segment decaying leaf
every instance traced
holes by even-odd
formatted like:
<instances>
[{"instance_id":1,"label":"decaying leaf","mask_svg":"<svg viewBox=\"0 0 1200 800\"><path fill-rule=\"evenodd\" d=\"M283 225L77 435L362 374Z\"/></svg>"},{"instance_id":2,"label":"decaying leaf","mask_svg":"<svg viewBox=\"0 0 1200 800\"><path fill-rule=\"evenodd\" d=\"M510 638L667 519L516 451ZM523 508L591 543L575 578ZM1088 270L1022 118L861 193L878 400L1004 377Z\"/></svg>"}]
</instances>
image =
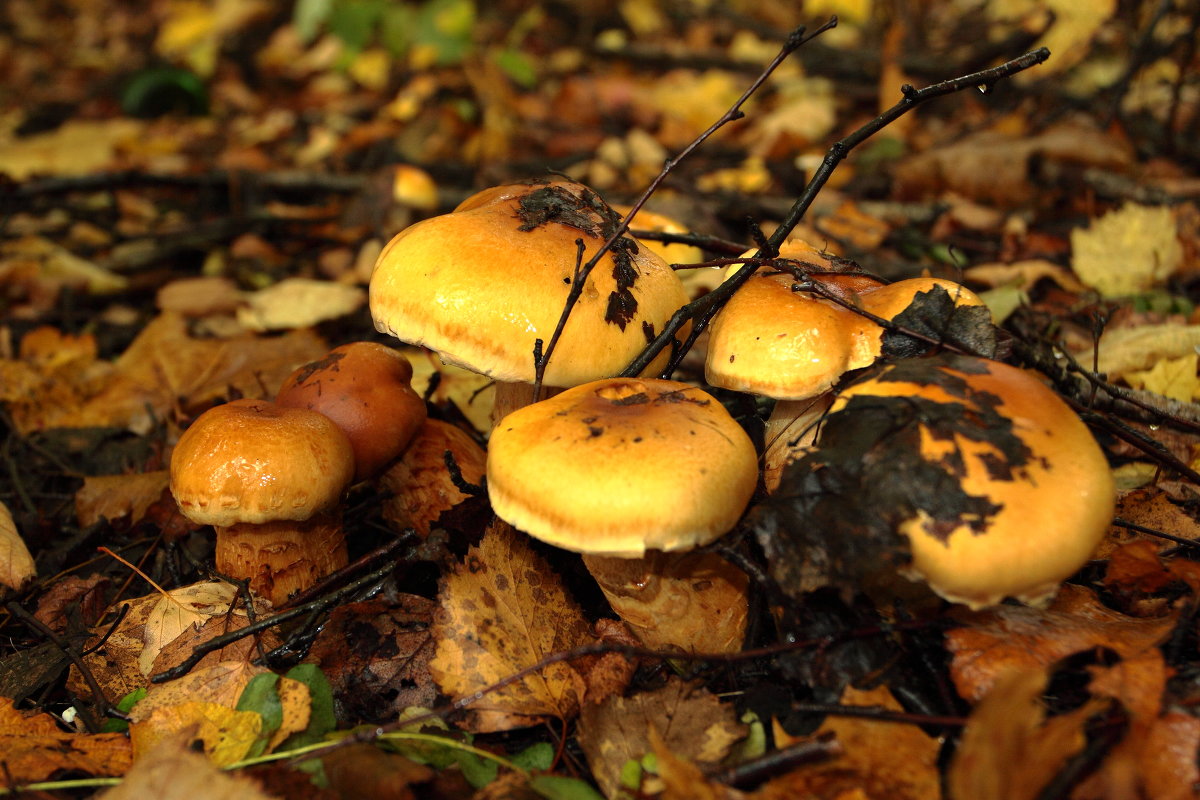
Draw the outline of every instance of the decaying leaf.
<instances>
[{"instance_id":1,"label":"decaying leaf","mask_svg":"<svg viewBox=\"0 0 1200 800\"><path fill-rule=\"evenodd\" d=\"M127 773L120 785L100 795L105 800L144 800L150 798L166 800L274 800L274 796L265 794L255 782L241 775L220 770L204 756L189 749L185 744L191 738L185 735L172 740L167 740L145 753Z\"/></svg>"},{"instance_id":2,"label":"decaying leaf","mask_svg":"<svg viewBox=\"0 0 1200 800\"><path fill-rule=\"evenodd\" d=\"M459 428L438 420L426 419L401 458L379 477L379 486L389 494L383 502L383 516L397 531L410 527L423 538L427 537L443 513L470 499L454 485L445 461L446 450L450 452L464 480L471 484L480 485L486 470L486 454L474 438Z\"/></svg>"},{"instance_id":3,"label":"decaying leaf","mask_svg":"<svg viewBox=\"0 0 1200 800\"><path fill-rule=\"evenodd\" d=\"M16 783L44 780L61 771L80 771L94 776L121 775L129 768L131 760L130 742L121 734L78 734L63 732L49 714L27 714L15 709L9 700L0 698L0 755L7 782Z\"/></svg>"},{"instance_id":4,"label":"decaying leaf","mask_svg":"<svg viewBox=\"0 0 1200 800\"><path fill-rule=\"evenodd\" d=\"M1000 677L972 713L949 771L948 786L952 797L979 800L1034 800L1071 757L1085 745L1084 725L1101 704L1094 701L1073 712L1048 720L1039 699L1048 678L1042 669L1008 671Z\"/></svg>"},{"instance_id":5,"label":"decaying leaf","mask_svg":"<svg viewBox=\"0 0 1200 800\"><path fill-rule=\"evenodd\" d=\"M174 740L182 732L193 731L192 742L199 742L211 762L217 766L227 766L247 757L262 728L263 718L257 712L238 711L221 704L196 700L184 700L175 704L155 706L149 713L138 713L131 719L129 733L134 756L138 760L163 742Z\"/></svg>"},{"instance_id":6,"label":"decaying leaf","mask_svg":"<svg viewBox=\"0 0 1200 800\"><path fill-rule=\"evenodd\" d=\"M428 667L434 652L434 641L430 629L436 604L429 599L409 594L398 594L393 603L378 599L339 606L334 610L310 651L309 658L320 666L347 714L356 719L378 722L394 719L404 708L433 706L438 694Z\"/></svg>"},{"instance_id":7,"label":"decaying leaf","mask_svg":"<svg viewBox=\"0 0 1200 800\"><path fill-rule=\"evenodd\" d=\"M157 501L168 484L169 478L166 470L156 470L150 472L121 475L85 476L83 485L76 494L76 519L81 528L85 528L94 524L102 518L112 520L127 518L131 524L139 522L151 504Z\"/></svg>"},{"instance_id":8,"label":"decaying leaf","mask_svg":"<svg viewBox=\"0 0 1200 800\"><path fill-rule=\"evenodd\" d=\"M0 586L18 590L36 576L36 567L29 551L18 531L9 509L0 501Z\"/></svg>"},{"instance_id":9,"label":"decaying leaf","mask_svg":"<svg viewBox=\"0 0 1200 800\"><path fill-rule=\"evenodd\" d=\"M454 573L444 578L440 592L441 606L435 616L434 633L438 648L429 669L444 693L457 697L475 692L535 664L551 654L572 649L594 640L582 612L567 594L558 576L536 555L523 537L509 526L497 522L486 532L480 545L472 548ZM577 714L586 690L585 677L570 663L558 663L547 667L510 686L487 694L471 706L471 727L478 731L495 731L534 724L547 718L571 719Z\"/></svg>"},{"instance_id":10,"label":"decaying leaf","mask_svg":"<svg viewBox=\"0 0 1200 800\"><path fill-rule=\"evenodd\" d=\"M1164 207L1150 207L1127 203L1121 208L1093 221L1087 229L1072 230L1072 267L1081 280L1107 297L1117 297L1151 289L1160 284L1180 267L1184 252L1177 235L1177 226L1171 209Z\"/></svg>"},{"instance_id":11,"label":"decaying leaf","mask_svg":"<svg viewBox=\"0 0 1200 800\"><path fill-rule=\"evenodd\" d=\"M938 763L939 742L916 726L848 716L830 715L821 725L814 737L832 733L841 747L841 754L822 762L795 770L790 775L767 784L761 792L767 796L839 796L830 790L835 787L854 788L866 797L894 800L934 800L941 796ZM851 706L868 706L893 711L904 711L885 685L869 690L859 690L847 685L840 700L841 704ZM776 735L776 747L782 747L797 740ZM788 794L778 793L784 788Z\"/></svg>"},{"instance_id":12,"label":"decaying leaf","mask_svg":"<svg viewBox=\"0 0 1200 800\"><path fill-rule=\"evenodd\" d=\"M651 750L651 730L657 732L663 745L678 757L705 765L714 765L727 755L734 744L746 735L746 726L738 722L735 710L701 687L673 677L664 688L627 697L612 696L599 703L588 703L582 708L578 736L594 776L607 797L614 797L620 787L620 772L629 759L639 760Z\"/></svg>"},{"instance_id":13,"label":"decaying leaf","mask_svg":"<svg viewBox=\"0 0 1200 800\"><path fill-rule=\"evenodd\" d=\"M959 618L969 624L947 633L947 647L953 656L951 673L959 694L973 703L987 694L1003 674L1043 669L1068 655L1100 646L1110 648L1124 658L1131 658L1161 642L1176 624L1172 618L1144 619L1129 617L1103 607L1090 590L1067 584L1047 610L1038 610L1006 606L983 612L962 612Z\"/></svg>"}]
</instances>

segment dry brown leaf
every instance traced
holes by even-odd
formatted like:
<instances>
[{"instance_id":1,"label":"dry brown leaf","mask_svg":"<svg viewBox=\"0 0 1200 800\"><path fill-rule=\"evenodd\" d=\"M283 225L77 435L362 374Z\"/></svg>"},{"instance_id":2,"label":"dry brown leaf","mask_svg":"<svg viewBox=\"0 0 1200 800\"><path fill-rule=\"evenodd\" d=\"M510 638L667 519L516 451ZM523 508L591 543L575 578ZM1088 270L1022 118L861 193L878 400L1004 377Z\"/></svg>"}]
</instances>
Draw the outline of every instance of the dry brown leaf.
<instances>
[{"instance_id":1,"label":"dry brown leaf","mask_svg":"<svg viewBox=\"0 0 1200 800\"><path fill-rule=\"evenodd\" d=\"M143 518L149 506L158 500L170 481L166 469L143 473L122 475L85 476L83 486L75 493L76 520L81 528L88 528L103 518L111 521L126 518L134 525Z\"/></svg>"},{"instance_id":2,"label":"dry brown leaf","mask_svg":"<svg viewBox=\"0 0 1200 800\"><path fill-rule=\"evenodd\" d=\"M1136 541L1120 547L1111 554L1103 581L1105 586L1123 602L1122 608L1131 606L1135 616L1160 616L1167 599L1163 597L1160 602L1151 602L1148 608L1141 608L1137 601L1181 584L1189 586L1194 594L1200 587L1200 565L1185 559L1160 558L1156 544L1148 541Z\"/></svg>"},{"instance_id":3,"label":"dry brown leaf","mask_svg":"<svg viewBox=\"0 0 1200 800\"><path fill-rule=\"evenodd\" d=\"M612 696L599 703L588 703L582 709L577 735L597 783L608 797L615 796L620 786L620 770L629 759L639 760L651 750L651 730L657 732L663 745L672 753L690 762L713 765L728 755L732 746L747 734L746 726L738 722L735 710L701 687L673 677L663 688L628 698Z\"/></svg>"},{"instance_id":4,"label":"dry brown leaf","mask_svg":"<svg viewBox=\"0 0 1200 800\"><path fill-rule=\"evenodd\" d=\"M130 766L131 756L129 741L122 734L76 734L63 732L49 714L27 714L17 710L8 699L0 698L0 754L6 781L16 784L47 779L60 771L81 771L94 776L122 775Z\"/></svg>"},{"instance_id":5,"label":"dry brown leaf","mask_svg":"<svg viewBox=\"0 0 1200 800\"><path fill-rule=\"evenodd\" d=\"M1115 516L1131 523L1168 533L1172 535L1195 541L1200 541L1200 524L1172 501L1160 487L1151 486L1132 490L1118 498ZM1133 541L1148 541L1154 543L1158 551L1176 546L1171 542L1123 527L1114 525L1094 555L1095 559L1107 559L1120 547Z\"/></svg>"},{"instance_id":6,"label":"dry brown leaf","mask_svg":"<svg viewBox=\"0 0 1200 800\"><path fill-rule=\"evenodd\" d=\"M553 655L594 641L582 612L566 592L559 577L533 551L525 537L499 521L488 529L478 547L472 547L454 573L444 577L440 592L441 605L435 617L434 634L438 648L429 668L443 693L457 697L479 691ZM571 719L577 714L586 690L584 678L571 664L557 663L540 670L521 681L486 695L470 707L471 728L477 731L496 731L531 725L548 718Z\"/></svg>"},{"instance_id":7,"label":"dry brown leaf","mask_svg":"<svg viewBox=\"0 0 1200 800\"><path fill-rule=\"evenodd\" d=\"M675 755L654 727L649 730L649 744L656 757L658 774L661 779L663 789L659 796L664 800L740 800L748 795L723 784L712 781L705 776L700 767L686 759Z\"/></svg>"},{"instance_id":8,"label":"dry brown leaf","mask_svg":"<svg viewBox=\"0 0 1200 800\"><path fill-rule=\"evenodd\" d=\"M336 750L321 758L330 787L344 798L373 798L377 800L410 800L415 796L409 787L413 784L426 782L434 778L434 771L427 766L418 764L399 754L385 752L372 744L362 743Z\"/></svg>"},{"instance_id":9,"label":"dry brown leaf","mask_svg":"<svg viewBox=\"0 0 1200 800\"><path fill-rule=\"evenodd\" d=\"M242 293L234 282L228 278L216 276L206 276L173 280L159 289L156 298L158 308L162 311L172 311L191 317L201 317L216 314L232 314L242 302Z\"/></svg>"},{"instance_id":10,"label":"dry brown leaf","mask_svg":"<svg viewBox=\"0 0 1200 800\"><path fill-rule=\"evenodd\" d=\"M128 287L128 279L75 255L63 247L43 237L30 235L0 245L0 282L10 282L34 280L46 287L53 294L63 287L96 294L116 293Z\"/></svg>"},{"instance_id":11,"label":"dry brown leaf","mask_svg":"<svg viewBox=\"0 0 1200 800\"><path fill-rule=\"evenodd\" d=\"M959 612L956 616L967 625L947 632L947 647L953 656L951 674L960 695L974 703L989 692L999 677L1008 672L1026 672L1045 667L1066 656L1098 646L1108 647L1127 659L1156 646L1174 628L1173 618L1141 619L1123 615L1104 607L1089 590L1066 584L1051 607L1045 610L1007 606L981 612Z\"/></svg>"},{"instance_id":12,"label":"dry brown leaf","mask_svg":"<svg viewBox=\"0 0 1200 800\"><path fill-rule=\"evenodd\" d=\"M185 742L191 737L181 737L177 740L167 740L143 755L125 775L121 784L99 796L105 800L198 800L277 800L261 791L255 782L238 774L219 770L205 757L187 748Z\"/></svg>"},{"instance_id":13,"label":"dry brown leaf","mask_svg":"<svg viewBox=\"0 0 1200 800\"><path fill-rule=\"evenodd\" d=\"M29 331L21 341L18 359L0 359L0 401L4 401L19 432L24 434L60 425L60 421L67 420L86 399L99 392L108 381L113 370L111 365L97 360L96 342L90 334L75 336L63 333L52 327L45 326Z\"/></svg>"},{"instance_id":14,"label":"dry brown leaf","mask_svg":"<svg viewBox=\"0 0 1200 800\"><path fill-rule=\"evenodd\" d=\"M463 477L468 483L479 485L486 470L486 454L472 436L457 427L438 420L426 419L401 458L379 477L379 485L387 494L382 506L383 518L398 531L410 527L423 538L427 538L432 527L444 513L468 499L453 483L443 455L450 450Z\"/></svg>"},{"instance_id":15,"label":"dry brown leaf","mask_svg":"<svg viewBox=\"0 0 1200 800\"><path fill-rule=\"evenodd\" d=\"M10 511L4 503L0 501L0 585L17 591L36 577L36 567L29 551L18 531Z\"/></svg>"},{"instance_id":16,"label":"dry brown leaf","mask_svg":"<svg viewBox=\"0 0 1200 800\"><path fill-rule=\"evenodd\" d=\"M1085 743L1084 727L1089 717L1099 709L1098 701L1092 701L1076 711L1046 720L1040 697L1048 679L1043 669L1003 673L973 711L949 769L947 783L951 797L975 800L1033 800L1066 763Z\"/></svg>"},{"instance_id":17,"label":"dry brown leaf","mask_svg":"<svg viewBox=\"0 0 1200 800\"><path fill-rule=\"evenodd\" d=\"M1122 208L1093 221L1087 229L1076 229L1071 232L1072 253L1072 268L1081 280L1107 297L1118 297L1148 290L1161 284L1181 266L1184 251L1177 235L1177 226L1172 210L1165 207L1149 207L1127 202Z\"/></svg>"},{"instance_id":18,"label":"dry brown leaf","mask_svg":"<svg viewBox=\"0 0 1200 800\"><path fill-rule=\"evenodd\" d=\"M430 627L436 604L429 599L415 595L398 593L392 602L380 599L342 605L334 609L307 657L320 665L348 717L371 722L381 722L394 719L407 707L429 707L435 704L438 692L428 668L435 649Z\"/></svg>"},{"instance_id":19,"label":"dry brown leaf","mask_svg":"<svg viewBox=\"0 0 1200 800\"><path fill-rule=\"evenodd\" d=\"M976 265L965 270L964 277L968 282L984 284L991 287L1012 286L1025 290L1032 289L1037 282L1043 279L1050 279L1062 289L1072 292L1083 292L1087 289L1071 272L1059 265L1044 259L1032 259L1009 263L989 263Z\"/></svg>"},{"instance_id":20,"label":"dry brown leaf","mask_svg":"<svg viewBox=\"0 0 1200 800\"><path fill-rule=\"evenodd\" d=\"M933 800L941 796L938 762L939 742L913 725L847 716L830 715L812 736L794 739L778 731L775 738L776 747L832 733L840 746L841 754L822 762L797 769L785 777L771 781L756 796L767 798L811 795L818 797L837 796L835 787L855 786L865 797L893 800ZM904 710L885 686L863 691L847 685L840 700L842 705L875 707L893 711Z\"/></svg>"}]
</instances>

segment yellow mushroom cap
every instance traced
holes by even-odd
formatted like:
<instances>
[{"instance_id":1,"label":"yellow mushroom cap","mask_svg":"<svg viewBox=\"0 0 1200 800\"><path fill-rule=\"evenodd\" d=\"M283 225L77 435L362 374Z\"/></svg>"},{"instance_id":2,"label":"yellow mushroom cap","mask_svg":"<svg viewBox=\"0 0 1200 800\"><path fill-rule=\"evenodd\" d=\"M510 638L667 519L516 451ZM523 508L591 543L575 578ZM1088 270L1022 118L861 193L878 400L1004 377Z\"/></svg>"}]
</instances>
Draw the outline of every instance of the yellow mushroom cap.
<instances>
[{"instance_id":1,"label":"yellow mushroom cap","mask_svg":"<svg viewBox=\"0 0 1200 800\"><path fill-rule=\"evenodd\" d=\"M899 524L899 530L909 541L913 558L907 572L924 581L942 597L978 608L1012 597L1035 604L1053 596L1060 582L1084 565L1106 532L1114 512L1115 490L1108 463L1089 430L1057 394L1028 372L997 362L962 356L944 356L915 362L897 373L900 364L889 366L872 379L855 384L839 394L830 413L852 413L872 398L906 398L917 419L936 417L940 407L961 421L951 437L920 422L920 459L953 473L963 494L993 509L990 514L965 513L952 522L918 506L915 515ZM1010 421L1010 434L1025 449L1018 459L995 444L997 431L982 429L980 419Z\"/></svg>"},{"instance_id":2,"label":"yellow mushroom cap","mask_svg":"<svg viewBox=\"0 0 1200 800\"><path fill-rule=\"evenodd\" d=\"M173 452L170 465L170 487L182 513L192 521L217 526L290 520L303 521L336 505L354 475L355 463L351 443L333 421L312 410L281 407L267 401L242 399L209 409L198 417L180 439Z\"/></svg>"},{"instance_id":3,"label":"yellow mushroom cap","mask_svg":"<svg viewBox=\"0 0 1200 800\"><path fill-rule=\"evenodd\" d=\"M455 212L419 222L398 234L380 255L370 285L370 307L378 330L437 351L444 360L508 382L533 382L535 339L548 344L565 305L577 260L577 240L584 242L583 262L607 239L619 219L594 192L578 183L560 182L494 187L467 199ZM661 259L629 237L622 237L591 273L548 366L544 381L553 386L569 386L620 372L663 327L672 314L688 300L684 288L672 270ZM669 354L664 352L646 371L660 370Z\"/></svg>"},{"instance_id":4,"label":"yellow mushroom cap","mask_svg":"<svg viewBox=\"0 0 1200 800\"><path fill-rule=\"evenodd\" d=\"M509 414L493 431L488 450L487 483L493 508L499 517L538 539L579 553L636 558L649 549L668 551L687 550L708 543L733 528L748 503L757 481L757 458L751 440L716 399L691 385L665 380L614 378L587 383Z\"/></svg>"}]
</instances>

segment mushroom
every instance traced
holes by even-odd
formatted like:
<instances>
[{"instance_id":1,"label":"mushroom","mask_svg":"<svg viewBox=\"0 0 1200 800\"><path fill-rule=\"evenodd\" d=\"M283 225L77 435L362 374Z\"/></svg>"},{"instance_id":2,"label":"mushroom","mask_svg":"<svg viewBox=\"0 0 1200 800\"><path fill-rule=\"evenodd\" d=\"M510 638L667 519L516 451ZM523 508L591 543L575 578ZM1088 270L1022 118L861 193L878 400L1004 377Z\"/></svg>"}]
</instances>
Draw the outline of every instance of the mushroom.
<instances>
[{"instance_id":1,"label":"mushroom","mask_svg":"<svg viewBox=\"0 0 1200 800\"><path fill-rule=\"evenodd\" d=\"M1107 530L1114 510L1115 490L1107 460L1084 423L1035 375L1001 363L967 356L945 354L892 364L839 392L815 448L788 468L766 511L776 522L759 529L774 568L799 559L850 567L849 572L871 572L905 549L912 557L899 571L911 579L923 581L941 597L979 609L1010 597L1035 605L1051 598L1062 581L1084 565ZM846 574L847 581L858 586L861 575Z\"/></svg>"},{"instance_id":2,"label":"mushroom","mask_svg":"<svg viewBox=\"0 0 1200 800\"><path fill-rule=\"evenodd\" d=\"M715 555L686 553L718 538L736 524L755 490L758 460L749 438L717 400L696 387L672 381L612 378L584 384L510 414L493 430L487 460L487 485L493 508L498 517L543 541L581 554L615 609L647 644L704 652L739 649L746 619L745 575ZM716 617L699 618L697 608L712 594L723 598L711 609Z\"/></svg>"},{"instance_id":3,"label":"mushroom","mask_svg":"<svg viewBox=\"0 0 1200 800\"><path fill-rule=\"evenodd\" d=\"M884 330L870 318L815 294L795 290L796 278L789 273L767 274L760 269L729 300L711 323L705 368L706 379L712 385L778 399L765 430L764 479L769 491L777 485L780 470L810 443L813 424L826 411L831 398L827 395L844 373L870 365L881 355ZM963 286L943 279L917 278L886 284L859 272L811 275L829 291L874 316L889 320L904 311L918 294L940 287L950 293L956 305L982 305L982 300ZM790 240L781 250L781 258L826 260L804 241Z\"/></svg>"},{"instance_id":4,"label":"mushroom","mask_svg":"<svg viewBox=\"0 0 1200 800\"><path fill-rule=\"evenodd\" d=\"M372 478L402 453L426 418L426 405L410 386L412 367L403 355L384 345L370 342L355 342L335 348L321 359L298 368L284 382L275 400L280 407L304 408L321 413L335 422L347 436L355 454L355 480Z\"/></svg>"},{"instance_id":5,"label":"mushroom","mask_svg":"<svg viewBox=\"0 0 1200 800\"><path fill-rule=\"evenodd\" d=\"M381 253L370 283L370 306L377 329L408 342L436 350L443 360L492 377L498 382L493 421L531 401L536 341L547 347L566 303L579 258L584 262L616 229L620 219L593 190L569 180L494 187L468 198L452 213L424 220L400 232ZM688 299L681 283L667 264L629 236L620 237L591 273L547 365L544 378L548 387L571 386L620 372ZM665 352L646 371L651 372L665 365Z\"/></svg>"},{"instance_id":6,"label":"mushroom","mask_svg":"<svg viewBox=\"0 0 1200 800\"><path fill-rule=\"evenodd\" d=\"M304 409L287 408L262 400L241 399L207 410L181 435L170 461L170 487L182 514L196 523L214 525L217 538L215 555L217 570L234 579L249 579L250 588L276 605L348 563L338 504L355 471L353 448L338 426L322 414Z\"/></svg>"}]
</instances>

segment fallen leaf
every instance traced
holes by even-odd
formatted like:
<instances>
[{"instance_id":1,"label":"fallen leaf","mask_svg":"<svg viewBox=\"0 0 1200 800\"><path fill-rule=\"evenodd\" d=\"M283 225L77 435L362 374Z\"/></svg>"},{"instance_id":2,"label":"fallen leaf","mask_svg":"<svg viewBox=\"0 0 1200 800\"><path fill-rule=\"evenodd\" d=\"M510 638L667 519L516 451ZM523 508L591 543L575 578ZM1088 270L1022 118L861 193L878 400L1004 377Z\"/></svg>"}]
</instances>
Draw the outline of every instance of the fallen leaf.
<instances>
[{"instance_id":1,"label":"fallen leaf","mask_svg":"<svg viewBox=\"0 0 1200 800\"><path fill-rule=\"evenodd\" d=\"M128 287L128 279L74 254L62 246L42 237L30 235L0 245L0 281L13 281L32 278L53 286L56 291L60 288L70 288L99 295L118 292Z\"/></svg>"},{"instance_id":2,"label":"fallen leaf","mask_svg":"<svg viewBox=\"0 0 1200 800\"><path fill-rule=\"evenodd\" d=\"M1195 541L1200 541L1200 524L1182 508L1174 503L1161 488L1152 486L1137 489L1127 492L1118 498L1115 517L1131 523ZM1151 541L1159 551L1176 546L1173 542L1124 527L1113 525L1093 557L1099 560L1107 559L1122 546L1133 541Z\"/></svg>"},{"instance_id":3,"label":"fallen leaf","mask_svg":"<svg viewBox=\"0 0 1200 800\"><path fill-rule=\"evenodd\" d=\"M1155 647L1169 634L1176 622L1171 618L1147 619L1129 617L1104 607L1090 590L1066 584L1048 610L1004 606L981 612L960 612L955 615L966 625L947 632L947 648L952 656L951 675L959 694L970 702L976 702L989 692L1003 674L1043 669L1066 656L1100 646L1111 648L1123 658L1131 658L1143 651Z\"/></svg>"},{"instance_id":4,"label":"fallen leaf","mask_svg":"<svg viewBox=\"0 0 1200 800\"><path fill-rule=\"evenodd\" d=\"M193 700L183 700L176 704L155 706L152 711L131 716L129 739L135 759L139 760L161 743L173 740L182 732L194 730L193 741L198 741L211 762L217 766L227 766L246 758L259 735L263 722L262 716L255 712L239 711L217 703ZM133 708L137 713L140 703Z\"/></svg>"},{"instance_id":5,"label":"fallen leaf","mask_svg":"<svg viewBox=\"0 0 1200 800\"><path fill-rule=\"evenodd\" d=\"M765 796L837 796L829 790L835 786L855 787L867 797L895 800L934 800L941 796L938 763L939 742L914 725L848 716L829 715L812 736L799 739L776 736L776 747L783 747L798 741L833 734L843 752L825 761L796 769L786 777L768 783L760 793ZM839 702L848 706L867 706L898 712L905 710L885 686L863 691L847 685Z\"/></svg>"},{"instance_id":6,"label":"fallen leaf","mask_svg":"<svg viewBox=\"0 0 1200 800\"><path fill-rule=\"evenodd\" d=\"M1099 706L1095 700L1074 711L1048 720L1040 698L1048 677L1043 669L1010 671L1000 676L972 712L948 772L947 781L950 796L975 800L1034 800L1048 783L1085 744L1084 725Z\"/></svg>"},{"instance_id":7,"label":"fallen leaf","mask_svg":"<svg viewBox=\"0 0 1200 800\"><path fill-rule=\"evenodd\" d=\"M379 486L386 494L382 507L383 518L396 530L411 528L424 539L444 513L470 499L454 485L445 461L445 451L451 452L465 482L480 486L486 470L486 454L473 437L459 428L438 420L426 419L400 459L387 469L378 480Z\"/></svg>"},{"instance_id":8,"label":"fallen leaf","mask_svg":"<svg viewBox=\"0 0 1200 800\"><path fill-rule=\"evenodd\" d=\"M593 642L589 626L578 606L568 596L558 576L533 551L524 536L499 521L488 529L478 547L472 547L454 573L444 577L440 591L441 605L435 617L434 634L438 648L429 668L443 693L456 697L474 693L537 663L552 654ZM577 714L586 690L584 677L570 663L554 663L518 682L484 696L470 706L471 728L482 733L532 725L551 717L568 721Z\"/></svg>"},{"instance_id":9,"label":"fallen leaf","mask_svg":"<svg viewBox=\"0 0 1200 800\"><path fill-rule=\"evenodd\" d=\"M1177 358L1159 360L1149 370L1128 372L1122 378L1133 388L1147 390L1183 402L1190 402L1200 396L1200 380L1197 376L1197 367L1200 357L1194 353Z\"/></svg>"},{"instance_id":10,"label":"fallen leaf","mask_svg":"<svg viewBox=\"0 0 1200 800\"><path fill-rule=\"evenodd\" d=\"M621 786L621 770L629 759L639 760L652 750L651 731L658 732L662 744L674 754L689 761L711 766L721 761L747 732L746 726L738 722L735 710L701 687L673 677L663 688L629 697L612 696L599 703L588 703L582 708L577 735L595 779L608 798L616 796Z\"/></svg>"},{"instance_id":11,"label":"fallen leaf","mask_svg":"<svg viewBox=\"0 0 1200 800\"><path fill-rule=\"evenodd\" d=\"M245 296L246 305L238 309L237 320L249 330L258 331L284 330L310 327L322 322L344 316L358 310L366 301L366 292L359 287L339 283L300 278L287 278L269 287Z\"/></svg>"},{"instance_id":12,"label":"fallen leaf","mask_svg":"<svg viewBox=\"0 0 1200 800\"><path fill-rule=\"evenodd\" d=\"M1173 324L1162 324L1108 329L1101 336L1098 343L1098 371L1107 376L1109 380L1117 380L1132 372L1151 369L1159 361L1195 355L1200 344L1200 326ZM1090 369L1096 354L1091 348L1075 355L1079 363Z\"/></svg>"},{"instance_id":13,"label":"fallen leaf","mask_svg":"<svg viewBox=\"0 0 1200 800\"><path fill-rule=\"evenodd\" d=\"M16 528L15 523L9 510L4 503L0 501L0 585L15 590L19 590L36 577L36 567L28 549Z\"/></svg>"},{"instance_id":14,"label":"fallen leaf","mask_svg":"<svg viewBox=\"0 0 1200 800\"><path fill-rule=\"evenodd\" d=\"M419 347L403 346L397 348L413 366L411 385L416 394L427 397L434 406L453 405L467 418L476 430L485 432L491 429L491 413L494 402L495 391L493 382L486 376L452 365L443 363L434 352Z\"/></svg>"},{"instance_id":15,"label":"fallen leaf","mask_svg":"<svg viewBox=\"0 0 1200 800\"><path fill-rule=\"evenodd\" d=\"M991 287L1010 286L1014 285L1022 290L1031 290L1039 280L1049 279L1066 291L1075 292L1084 292L1086 288L1070 271L1059 265L1044 259L1032 259L1009 263L986 263L967 268L964 272L965 280L972 283L980 283Z\"/></svg>"},{"instance_id":16,"label":"fallen leaf","mask_svg":"<svg viewBox=\"0 0 1200 800\"><path fill-rule=\"evenodd\" d=\"M165 800L277 800L261 791L254 781L238 774L219 770L207 758L187 748L185 742L189 737L165 740L144 754L125 775L120 785L98 796L105 800L144 800L148 798Z\"/></svg>"},{"instance_id":17,"label":"fallen leaf","mask_svg":"<svg viewBox=\"0 0 1200 800\"><path fill-rule=\"evenodd\" d=\"M8 699L0 697L0 754L6 781L10 784L44 780L61 771L79 771L96 776L121 775L129 768L131 761L130 742L121 734L79 734L63 732L49 714L26 714L16 709Z\"/></svg>"},{"instance_id":18,"label":"fallen leaf","mask_svg":"<svg viewBox=\"0 0 1200 800\"><path fill-rule=\"evenodd\" d=\"M1082 3L1071 0L994 0L984 6L990 19L994 21L1020 24L1024 27L1045 31L1033 47L1047 47L1054 56L1035 75L1016 75L1020 83L1044 78L1047 73L1060 73L1080 63L1091 51L1089 46L1103 24L1114 15L1116 0L1098 0Z\"/></svg>"},{"instance_id":19,"label":"fallen leaf","mask_svg":"<svg viewBox=\"0 0 1200 800\"><path fill-rule=\"evenodd\" d=\"M145 124L127 117L97 121L75 119L68 121L51 132L38 134L0 144L0 173L5 173L14 180L21 181L35 175L81 175L98 173L112 165L119 148L132 144L144 133Z\"/></svg>"},{"instance_id":20,"label":"fallen leaf","mask_svg":"<svg viewBox=\"0 0 1200 800\"><path fill-rule=\"evenodd\" d=\"M435 649L430 627L436 604L427 598L399 593L393 603L380 599L347 604L334 609L309 654L309 659L319 665L348 716L370 722L393 720L404 708L433 706L438 693L428 666Z\"/></svg>"},{"instance_id":21,"label":"fallen leaf","mask_svg":"<svg viewBox=\"0 0 1200 800\"><path fill-rule=\"evenodd\" d=\"M1151 289L1161 284L1180 267L1183 256L1182 246L1178 238L1175 218L1170 208L1142 206L1127 202L1122 208L1093 221L1087 229L1076 229L1071 232L1072 253L1072 268L1082 281L1107 297L1119 297Z\"/></svg>"},{"instance_id":22,"label":"fallen leaf","mask_svg":"<svg viewBox=\"0 0 1200 800\"><path fill-rule=\"evenodd\" d=\"M266 747L266 752L272 752L292 734L303 732L308 727L312 714L312 700L310 690L304 683L285 677L280 677L277 689L282 707L282 721L279 727L272 735Z\"/></svg>"},{"instance_id":23,"label":"fallen leaf","mask_svg":"<svg viewBox=\"0 0 1200 800\"><path fill-rule=\"evenodd\" d=\"M76 492L75 501L77 522L81 528L87 528L104 518L110 521L128 518L130 525L141 521L150 505L158 500L169 481L167 470L157 470L151 472L120 475L96 476L84 476L82 487Z\"/></svg>"},{"instance_id":24,"label":"fallen leaf","mask_svg":"<svg viewBox=\"0 0 1200 800\"><path fill-rule=\"evenodd\" d=\"M342 748L321 757L330 787L346 798L376 798L380 800L410 800L415 796L410 785L431 781L435 774L430 767L417 763L399 754L386 752L365 742Z\"/></svg>"},{"instance_id":25,"label":"fallen leaf","mask_svg":"<svg viewBox=\"0 0 1200 800\"><path fill-rule=\"evenodd\" d=\"M1105 587L1123 603L1128 604L1141 597L1163 592L1169 588L1174 596L1181 585L1188 586L1194 594L1200 587L1200 566L1190 560L1159 557L1157 544L1149 541L1135 541L1120 547L1111 554L1103 581ZM1139 616L1159 616L1158 612Z\"/></svg>"},{"instance_id":26,"label":"fallen leaf","mask_svg":"<svg viewBox=\"0 0 1200 800\"><path fill-rule=\"evenodd\" d=\"M237 586L223 582L202 582L173 590L158 599L146 617L142 634L143 648L137 663L143 674L151 675L151 667L162 649L187 631L195 631L210 618L230 613L232 604L237 597Z\"/></svg>"}]
</instances>

